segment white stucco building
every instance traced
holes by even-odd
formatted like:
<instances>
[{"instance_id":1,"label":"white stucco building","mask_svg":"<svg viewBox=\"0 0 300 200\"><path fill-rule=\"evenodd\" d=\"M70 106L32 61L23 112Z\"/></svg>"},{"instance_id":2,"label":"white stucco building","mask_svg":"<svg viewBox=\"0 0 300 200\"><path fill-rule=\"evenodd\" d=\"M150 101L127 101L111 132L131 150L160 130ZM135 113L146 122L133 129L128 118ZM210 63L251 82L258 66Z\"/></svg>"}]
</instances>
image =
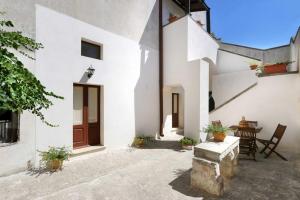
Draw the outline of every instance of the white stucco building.
<instances>
[{"instance_id":1,"label":"white stucco building","mask_svg":"<svg viewBox=\"0 0 300 200\"><path fill-rule=\"evenodd\" d=\"M278 53L271 50L246 51L241 46L239 50L210 36L210 9L203 0L191 0L189 5L183 0L164 0L102 1L66 0L62 1L40 0L0 0L1 7L6 13L5 18L10 19L15 23L17 29L44 45L44 49L34 52L35 62L19 55L24 64L42 83L49 90L64 97L64 100L53 100L54 105L50 109L43 111L47 120L60 126L52 128L46 125L37 117L26 111L22 113L16 127L19 136L6 142L2 131L0 146L0 159L6 162L0 165L0 176L2 176L26 169L29 165L38 166L40 160L37 150L47 150L49 146L66 146L73 150L94 147L125 147L131 144L136 134L153 137L169 133L173 128L182 130L185 136L201 141L206 137L200 130L213 119L227 118L227 124L242 114L238 112L231 120L225 115L233 110L220 109L209 115L209 92L212 91L218 107L251 86L259 80L249 68L249 62L270 62L274 56L279 59ZM297 61L291 68L298 71L299 61L299 35L292 40L289 48L283 47L282 60L288 56ZM17 119L16 115L8 115L0 119L4 123Z\"/></svg>"},{"instance_id":2,"label":"white stucco building","mask_svg":"<svg viewBox=\"0 0 300 200\"><path fill-rule=\"evenodd\" d=\"M74 150L91 146L120 147L130 145L136 135L141 135L155 137L160 134L167 133L168 125L160 121L168 122L167 118L159 117L172 115L172 99L170 91L176 92L178 87L179 98L177 103L182 111L177 117L177 127L184 127L187 136L199 139L201 120L208 124L208 68L210 64L215 64L216 60L218 45L210 35L209 8L204 2L194 1L188 6L182 1L165 0L129 1L74 1L71 0L55 2L47 0L6 1L2 0L0 5L6 13L5 18L13 20L16 28L28 36L43 44L44 48L35 52L34 56L37 60L33 61L20 56L25 65L42 83L48 90L64 97L64 100L53 100L54 105L50 109L43 111L48 121L59 126L53 128L46 125L37 117L26 111L20 115L20 119L17 126L18 138L8 141L3 137L0 149L0 159L5 160L5 164L0 166L0 176L26 169L29 165L38 166L39 162L39 156L37 150L46 150L50 146L66 146ZM172 14L178 19L173 24L169 19ZM173 65L172 57L179 55L176 61L177 65ZM160 49L160 32L161 42L166 48ZM94 70L93 76L89 76L90 69ZM176 47L171 44L178 39ZM11 116L2 121L12 120ZM166 91L163 99L161 91ZM176 78L176 73L183 73ZM165 61L161 65L160 59Z\"/></svg>"}]
</instances>

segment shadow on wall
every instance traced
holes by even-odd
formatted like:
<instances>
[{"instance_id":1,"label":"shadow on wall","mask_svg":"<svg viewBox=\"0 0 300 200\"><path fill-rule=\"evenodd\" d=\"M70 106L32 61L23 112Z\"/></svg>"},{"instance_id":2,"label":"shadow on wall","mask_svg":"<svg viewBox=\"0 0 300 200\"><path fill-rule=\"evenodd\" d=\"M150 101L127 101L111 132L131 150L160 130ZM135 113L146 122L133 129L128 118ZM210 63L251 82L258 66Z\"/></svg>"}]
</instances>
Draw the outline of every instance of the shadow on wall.
<instances>
[{"instance_id":1,"label":"shadow on wall","mask_svg":"<svg viewBox=\"0 0 300 200\"><path fill-rule=\"evenodd\" d=\"M136 84L134 92L135 121L135 134L139 135L155 137L159 130L159 79L158 68L159 64L158 55L158 27L158 13L159 5L157 0L153 8L142 35L139 43L140 45L141 56L140 65L140 71L139 78Z\"/></svg>"}]
</instances>

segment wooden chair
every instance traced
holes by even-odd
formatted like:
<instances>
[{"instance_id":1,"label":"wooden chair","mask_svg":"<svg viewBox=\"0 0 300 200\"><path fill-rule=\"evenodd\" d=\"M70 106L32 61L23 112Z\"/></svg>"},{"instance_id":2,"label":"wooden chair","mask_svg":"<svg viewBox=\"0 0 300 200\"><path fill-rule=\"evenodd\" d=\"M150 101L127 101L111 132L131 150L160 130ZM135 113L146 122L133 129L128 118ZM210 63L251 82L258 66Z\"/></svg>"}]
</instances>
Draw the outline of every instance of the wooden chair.
<instances>
[{"instance_id":1,"label":"wooden chair","mask_svg":"<svg viewBox=\"0 0 300 200\"><path fill-rule=\"evenodd\" d=\"M264 145L265 145L263 149L259 152L265 154L265 158L268 158L273 152L282 159L286 161L288 161L286 158L277 152L275 150L278 145L280 142L284 134L287 127L288 126L286 126L279 124L278 125L273 135L270 140L258 139L256 140ZM268 148L269 150L269 152L265 152Z\"/></svg>"},{"instance_id":2,"label":"wooden chair","mask_svg":"<svg viewBox=\"0 0 300 200\"><path fill-rule=\"evenodd\" d=\"M257 127L258 126L258 122L256 121L247 121L247 122L250 128L251 127L254 128L252 127Z\"/></svg>"},{"instance_id":3,"label":"wooden chair","mask_svg":"<svg viewBox=\"0 0 300 200\"><path fill-rule=\"evenodd\" d=\"M222 128L222 124L220 120L215 120L217 121L212 121L212 125L217 126L221 126Z\"/></svg>"},{"instance_id":4,"label":"wooden chair","mask_svg":"<svg viewBox=\"0 0 300 200\"><path fill-rule=\"evenodd\" d=\"M245 154L249 156L251 156L252 154L253 160L257 161L255 156L256 152L256 133L255 128L247 127L240 127L235 131L234 135L237 137L240 137L240 146L239 144L240 150L240 154Z\"/></svg>"}]
</instances>

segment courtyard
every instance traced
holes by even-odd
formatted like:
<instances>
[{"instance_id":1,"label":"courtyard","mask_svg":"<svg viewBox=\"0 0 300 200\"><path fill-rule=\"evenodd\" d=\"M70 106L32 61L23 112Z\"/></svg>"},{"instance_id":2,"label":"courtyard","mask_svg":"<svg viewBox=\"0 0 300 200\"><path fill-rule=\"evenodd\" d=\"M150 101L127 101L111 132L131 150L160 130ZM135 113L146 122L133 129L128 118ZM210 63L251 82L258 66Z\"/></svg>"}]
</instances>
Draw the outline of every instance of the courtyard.
<instances>
[{"instance_id":1,"label":"courtyard","mask_svg":"<svg viewBox=\"0 0 300 200\"><path fill-rule=\"evenodd\" d=\"M0 193L1 199L90 199L100 199L111 200L128 199L132 200L149 199L163 200L190 199L219 199L234 200L247 199L264 200L268 199L277 200L287 199L292 200L296 200L300 199L300 154L284 153L290 161L286 162L273 155L268 160L259 155L257 161L249 160L239 160L239 164L235 176L226 184L224 197L219 198L213 197L201 191L190 188L190 175L193 155L193 151L182 150L176 140L168 138L164 138L166 139L153 141L144 149L136 149L131 147L120 149L107 149L103 151L72 158L65 166L63 170L58 172L52 173L40 171L28 171L6 177L0 178Z\"/></svg>"}]
</instances>

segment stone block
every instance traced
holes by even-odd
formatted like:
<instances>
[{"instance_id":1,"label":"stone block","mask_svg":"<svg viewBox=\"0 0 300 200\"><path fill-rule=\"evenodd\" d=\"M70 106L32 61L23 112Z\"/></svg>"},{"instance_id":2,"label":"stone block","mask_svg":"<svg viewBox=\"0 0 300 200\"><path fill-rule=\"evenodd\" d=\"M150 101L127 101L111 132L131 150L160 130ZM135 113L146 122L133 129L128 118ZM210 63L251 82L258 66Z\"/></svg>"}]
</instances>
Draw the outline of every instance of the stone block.
<instances>
[{"instance_id":1,"label":"stone block","mask_svg":"<svg viewBox=\"0 0 300 200\"><path fill-rule=\"evenodd\" d=\"M195 188L201 189L209 193L214 195L219 196L223 195L224 189L224 182L222 177L220 173L220 167L218 162L215 162L204 159L194 157L193 160L193 166L191 174L191 186Z\"/></svg>"}]
</instances>

